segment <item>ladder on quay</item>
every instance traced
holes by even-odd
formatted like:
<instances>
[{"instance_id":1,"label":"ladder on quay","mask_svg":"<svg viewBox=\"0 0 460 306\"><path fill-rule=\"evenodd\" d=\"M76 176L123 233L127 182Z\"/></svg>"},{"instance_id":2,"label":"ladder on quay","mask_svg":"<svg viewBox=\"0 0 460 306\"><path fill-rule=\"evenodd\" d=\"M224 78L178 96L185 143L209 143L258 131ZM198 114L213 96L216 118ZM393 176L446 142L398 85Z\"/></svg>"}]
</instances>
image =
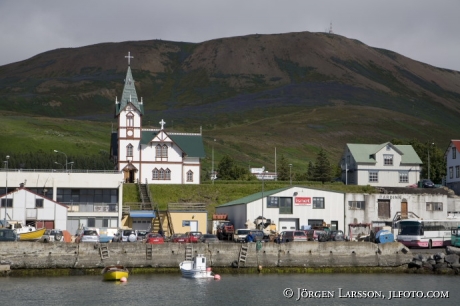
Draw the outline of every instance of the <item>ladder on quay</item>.
<instances>
[{"instance_id":1,"label":"ladder on quay","mask_svg":"<svg viewBox=\"0 0 460 306\"><path fill-rule=\"evenodd\" d=\"M246 261L248 250L248 245L243 243L242 242L239 254L238 265L238 269L240 266L244 266Z\"/></svg>"},{"instance_id":2,"label":"ladder on quay","mask_svg":"<svg viewBox=\"0 0 460 306\"><path fill-rule=\"evenodd\" d=\"M187 261L191 261L193 258L193 247L190 245L186 245L185 252L185 260Z\"/></svg>"}]
</instances>

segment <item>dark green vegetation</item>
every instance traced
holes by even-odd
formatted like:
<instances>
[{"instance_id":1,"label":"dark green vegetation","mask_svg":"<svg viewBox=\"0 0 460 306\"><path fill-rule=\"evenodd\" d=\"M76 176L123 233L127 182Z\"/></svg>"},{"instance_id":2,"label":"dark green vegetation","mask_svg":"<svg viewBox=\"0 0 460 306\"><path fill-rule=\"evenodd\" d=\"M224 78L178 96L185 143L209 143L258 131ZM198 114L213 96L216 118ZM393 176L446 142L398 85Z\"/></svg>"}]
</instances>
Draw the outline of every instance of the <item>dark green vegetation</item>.
<instances>
[{"instance_id":1,"label":"dark green vegetation","mask_svg":"<svg viewBox=\"0 0 460 306\"><path fill-rule=\"evenodd\" d=\"M263 167L274 172L275 156L284 156L287 164L292 164L292 174L300 176L307 172L309 162L314 162L322 147L333 168L337 164L346 143L383 143L397 138L407 142L414 140L424 144L435 143L435 148L443 152L451 139L458 138L460 102L460 73L423 64L388 50L372 48L358 41L331 34L302 32L271 35L254 35L213 40L197 44L172 42L159 40L101 44L77 48L52 50L23 61L0 67L0 115L3 131L0 135L0 151L9 154L49 152L56 149L71 155L99 155L109 150L111 124L118 124L113 117L115 96L120 99L127 63L124 57L129 50L134 57L131 63L139 97L143 97L146 112L143 118L143 125L158 127L161 119L167 121L166 130L176 131L199 132L202 125L207 157L203 162L203 174L211 171L211 154L213 146L215 166L226 155L231 156L239 167Z\"/></svg>"}]
</instances>

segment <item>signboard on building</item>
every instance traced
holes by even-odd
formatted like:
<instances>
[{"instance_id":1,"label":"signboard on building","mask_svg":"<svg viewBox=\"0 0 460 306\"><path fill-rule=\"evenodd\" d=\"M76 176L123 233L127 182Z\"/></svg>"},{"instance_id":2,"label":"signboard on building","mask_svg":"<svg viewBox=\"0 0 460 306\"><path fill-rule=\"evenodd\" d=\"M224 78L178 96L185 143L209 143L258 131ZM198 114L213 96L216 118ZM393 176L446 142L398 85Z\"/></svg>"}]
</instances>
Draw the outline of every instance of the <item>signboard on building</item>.
<instances>
[{"instance_id":1,"label":"signboard on building","mask_svg":"<svg viewBox=\"0 0 460 306\"><path fill-rule=\"evenodd\" d=\"M294 200L295 205L311 205L312 201L311 202L311 197L295 197Z\"/></svg>"}]
</instances>

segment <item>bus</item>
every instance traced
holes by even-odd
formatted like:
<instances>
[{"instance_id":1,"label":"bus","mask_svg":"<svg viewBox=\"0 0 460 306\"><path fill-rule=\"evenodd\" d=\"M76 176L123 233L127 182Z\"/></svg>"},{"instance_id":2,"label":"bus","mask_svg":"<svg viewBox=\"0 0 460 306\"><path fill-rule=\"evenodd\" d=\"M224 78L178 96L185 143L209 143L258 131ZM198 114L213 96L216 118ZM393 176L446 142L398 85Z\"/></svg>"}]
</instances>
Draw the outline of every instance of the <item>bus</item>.
<instances>
[{"instance_id":1,"label":"bus","mask_svg":"<svg viewBox=\"0 0 460 306\"><path fill-rule=\"evenodd\" d=\"M460 225L459 227L451 229L451 245L455 247L460 247Z\"/></svg>"},{"instance_id":2,"label":"bus","mask_svg":"<svg viewBox=\"0 0 460 306\"><path fill-rule=\"evenodd\" d=\"M451 245L451 232L452 228L458 228L460 225L460 219L432 220L405 219L397 222L396 226L398 230L397 241L408 247L419 247L423 248L426 247L430 249L433 247L439 247Z\"/></svg>"}]
</instances>

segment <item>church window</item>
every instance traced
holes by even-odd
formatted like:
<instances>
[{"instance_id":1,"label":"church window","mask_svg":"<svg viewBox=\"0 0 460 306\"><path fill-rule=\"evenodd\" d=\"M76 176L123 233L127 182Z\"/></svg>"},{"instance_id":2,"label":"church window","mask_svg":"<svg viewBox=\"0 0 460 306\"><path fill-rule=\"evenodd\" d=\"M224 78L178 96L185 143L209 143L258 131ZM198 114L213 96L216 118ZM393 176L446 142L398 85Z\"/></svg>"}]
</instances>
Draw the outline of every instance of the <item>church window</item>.
<instances>
[{"instance_id":1,"label":"church window","mask_svg":"<svg viewBox=\"0 0 460 306\"><path fill-rule=\"evenodd\" d=\"M152 180L158 180L159 178L159 172L157 168L155 168L152 172Z\"/></svg>"},{"instance_id":2,"label":"church window","mask_svg":"<svg viewBox=\"0 0 460 306\"><path fill-rule=\"evenodd\" d=\"M163 168L161 168L159 172L159 178L160 180L164 180L165 178L165 172Z\"/></svg>"},{"instance_id":3,"label":"church window","mask_svg":"<svg viewBox=\"0 0 460 306\"><path fill-rule=\"evenodd\" d=\"M126 156L128 157L132 157L133 155L133 147L130 143L126 148Z\"/></svg>"},{"instance_id":4,"label":"church window","mask_svg":"<svg viewBox=\"0 0 460 306\"><path fill-rule=\"evenodd\" d=\"M165 172L165 179L167 180L171 180L171 173L170 169L166 169Z\"/></svg>"},{"instance_id":5,"label":"church window","mask_svg":"<svg viewBox=\"0 0 460 306\"><path fill-rule=\"evenodd\" d=\"M126 116L127 121L126 125L129 127L133 127L134 125L134 115L131 113L127 114L127 118Z\"/></svg>"},{"instance_id":6,"label":"church window","mask_svg":"<svg viewBox=\"0 0 460 306\"><path fill-rule=\"evenodd\" d=\"M162 153L161 157L166 158L168 157L168 147L165 143L162 148Z\"/></svg>"},{"instance_id":7,"label":"church window","mask_svg":"<svg viewBox=\"0 0 460 306\"><path fill-rule=\"evenodd\" d=\"M187 182L193 182L193 171L189 170L187 173Z\"/></svg>"},{"instance_id":8,"label":"church window","mask_svg":"<svg viewBox=\"0 0 460 306\"><path fill-rule=\"evenodd\" d=\"M163 145L159 144L158 144L155 149L156 151L156 158L159 159L168 158L168 145L164 144Z\"/></svg>"},{"instance_id":9,"label":"church window","mask_svg":"<svg viewBox=\"0 0 460 306\"><path fill-rule=\"evenodd\" d=\"M160 144L158 144L155 149L156 153L156 157L159 158L161 157L162 147Z\"/></svg>"}]
</instances>

